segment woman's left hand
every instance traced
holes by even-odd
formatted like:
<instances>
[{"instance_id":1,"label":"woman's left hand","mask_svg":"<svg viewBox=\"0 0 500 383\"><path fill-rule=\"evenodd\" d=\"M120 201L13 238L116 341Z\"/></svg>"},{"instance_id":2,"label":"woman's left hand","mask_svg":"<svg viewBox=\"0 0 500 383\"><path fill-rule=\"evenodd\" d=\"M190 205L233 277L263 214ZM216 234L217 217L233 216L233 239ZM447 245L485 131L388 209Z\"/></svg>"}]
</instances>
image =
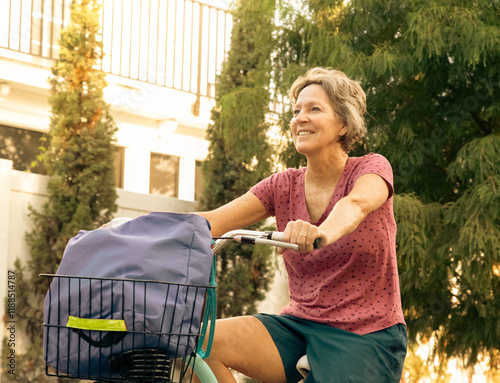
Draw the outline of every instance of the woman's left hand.
<instances>
[{"instance_id":1,"label":"woman's left hand","mask_svg":"<svg viewBox=\"0 0 500 383\"><path fill-rule=\"evenodd\" d=\"M319 238L321 241L320 248L325 247L327 244L328 238L326 234L316 226L301 220L292 221L287 224L283 237L283 241L296 244L299 246L299 252L312 252L314 249L314 241ZM282 254L285 250L280 248L278 253Z\"/></svg>"}]
</instances>

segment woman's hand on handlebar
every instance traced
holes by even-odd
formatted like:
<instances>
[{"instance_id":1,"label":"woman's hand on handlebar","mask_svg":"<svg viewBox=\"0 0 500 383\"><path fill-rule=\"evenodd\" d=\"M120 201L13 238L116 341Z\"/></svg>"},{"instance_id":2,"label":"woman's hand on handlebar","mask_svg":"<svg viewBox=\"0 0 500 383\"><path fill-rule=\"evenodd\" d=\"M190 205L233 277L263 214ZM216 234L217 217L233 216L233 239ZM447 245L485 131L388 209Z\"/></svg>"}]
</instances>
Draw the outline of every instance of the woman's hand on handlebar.
<instances>
[{"instance_id":1,"label":"woman's hand on handlebar","mask_svg":"<svg viewBox=\"0 0 500 383\"><path fill-rule=\"evenodd\" d=\"M283 241L296 244L299 246L299 252L311 252L315 249L314 244L315 240L320 239L319 248L326 246L328 239L326 233L321 230L316 226L301 220L290 221L287 225L283 235ZM286 249L279 249L279 253L282 254Z\"/></svg>"}]
</instances>

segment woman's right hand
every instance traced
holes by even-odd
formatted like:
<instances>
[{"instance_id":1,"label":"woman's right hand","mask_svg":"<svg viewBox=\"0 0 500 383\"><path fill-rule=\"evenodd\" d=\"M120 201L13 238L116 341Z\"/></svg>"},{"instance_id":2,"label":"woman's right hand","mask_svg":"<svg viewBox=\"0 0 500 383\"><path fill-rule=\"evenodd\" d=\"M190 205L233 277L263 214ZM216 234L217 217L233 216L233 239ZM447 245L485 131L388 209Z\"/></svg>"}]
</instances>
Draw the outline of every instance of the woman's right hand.
<instances>
[{"instance_id":1,"label":"woman's right hand","mask_svg":"<svg viewBox=\"0 0 500 383\"><path fill-rule=\"evenodd\" d=\"M326 233L321 230L316 226L308 222L300 220L295 221L290 221L285 228L282 241L297 244L299 247L299 252L312 252L314 249L314 243L316 239L320 239L320 248L326 246L328 239ZM278 253L282 254L285 250L280 248Z\"/></svg>"}]
</instances>

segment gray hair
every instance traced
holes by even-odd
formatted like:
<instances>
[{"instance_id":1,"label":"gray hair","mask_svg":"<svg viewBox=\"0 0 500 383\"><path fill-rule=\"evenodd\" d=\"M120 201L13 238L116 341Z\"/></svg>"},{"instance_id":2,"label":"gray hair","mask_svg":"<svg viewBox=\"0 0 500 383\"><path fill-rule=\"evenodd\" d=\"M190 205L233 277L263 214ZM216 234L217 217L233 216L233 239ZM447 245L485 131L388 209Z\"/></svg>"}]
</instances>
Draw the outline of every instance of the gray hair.
<instances>
[{"instance_id":1,"label":"gray hair","mask_svg":"<svg viewBox=\"0 0 500 383\"><path fill-rule=\"evenodd\" d=\"M347 154L350 151L356 142L360 141L367 132L365 124L364 115L366 111L366 97L365 93L358 82L350 79L343 72L329 68L323 68L317 67L308 70L304 76L298 77L292 85L289 92L289 97L293 104L295 104L300 92L309 85L316 84L321 86L327 94L335 114L347 128L347 133L343 136L342 147Z\"/></svg>"}]
</instances>

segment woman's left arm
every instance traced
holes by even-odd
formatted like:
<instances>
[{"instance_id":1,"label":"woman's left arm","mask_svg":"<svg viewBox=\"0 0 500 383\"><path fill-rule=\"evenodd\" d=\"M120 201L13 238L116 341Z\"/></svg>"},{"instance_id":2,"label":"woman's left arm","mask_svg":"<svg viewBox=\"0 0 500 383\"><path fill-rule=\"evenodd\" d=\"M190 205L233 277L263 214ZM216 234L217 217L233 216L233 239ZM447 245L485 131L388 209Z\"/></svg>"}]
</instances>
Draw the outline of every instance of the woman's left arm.
<instances>
[{"instance_id":1,"label":"woman's left arm","mask_svg":"<svg viewBox=\"0 0 500 383\"><path fill-rule=\"evenodd\" d=\"M377 174L365 174L356 181L350 193L345 197L338 201L325 221L319 226L315 226L309 223L300 220L289 222L284 233L284 240L290 242L298 244L300 252L309 252L313 250L313 243L316 238L321 238L321 247L327 246L335 242L345 235L352 233L365 218L372 212L377 209L386 201L389 196L389 188L385 180Z\"/></svg>"}]
</instances>

